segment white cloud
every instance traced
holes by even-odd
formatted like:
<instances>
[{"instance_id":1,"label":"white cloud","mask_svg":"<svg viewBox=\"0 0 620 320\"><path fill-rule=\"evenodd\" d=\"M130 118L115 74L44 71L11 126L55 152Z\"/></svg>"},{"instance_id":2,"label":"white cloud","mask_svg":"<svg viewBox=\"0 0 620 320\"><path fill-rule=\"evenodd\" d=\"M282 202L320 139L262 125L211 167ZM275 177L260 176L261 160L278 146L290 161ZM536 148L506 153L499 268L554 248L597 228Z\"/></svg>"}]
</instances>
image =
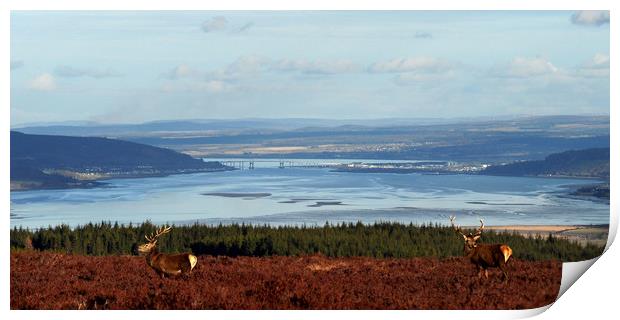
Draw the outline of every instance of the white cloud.
<instances>
[{"instance_id":1,"label":"white cloud","mask_svg":"<svg viewBox=\"0 0 620 320\"><path fill-rule=\"evenodd\" d=\"M218 93L230 90L231 86L227 83L223 81L217 80L211 80L209 81L203 82L196 84L193 88L197 91L203 91L213 93Z\"/></svg>"},{"instance_id":2,"label":"white cloud","mask_svg":"<svg viewBox=\"0 0 620 320\"><path fill-rule=\"evenodd\" d=\"M176 66L170 70L162 74L162 77L172 80L191 77L200 77L203 73L185 64L179 64L181 65Z\"/></svg>"},{"instance_id":3,"label":"white cloud","mask_svg":"<svg viewBox=\"0 0 620 320\"><path fill-rule=\"evenodd\" d=\"M56 85L54 77L50 74L49 73L45 73L36 77L32 80L30 81L29 86L32 89L42 91L52 91L56 89Z\"/></svg>"},{"instance_id":4,"label":"white cloud","mask_svg":"<svg viewBox=\"0 0 620 320\"><path fill-rule=\"evenodd\" d=\"M254 26L254 22L248 22L241 24L230 23L226 17L222 16L215 16L210 19L205 21L201 24L201 28L203 32L207 33L220 32L224 32L231 35L239 34L243 34L249 31Z\"/></svg>"},{"instance_id":5,"label":"white cloud","mask_svg":"<svg viewBox=\"0 0 620 320\"><path fill-rule=\"evenodd\" d=\"M241 56L227 67L225 71L229 75L233 74L237 75L242 74L254 74L262 71L271 65L271 60L260 56L252 55L247 56Z\"/></svg>"},{"instance_id":6,"label":"white cloud","mask_svg":"<svg viewBox=\"0 0 620 320\"><path fill-rule=\"evenodd\" d=\"M224 68L208 71L201 71L183 64L175 67L168 71L162 74L162 77L171 80L186 78L192 78L209 81L223 81L229 83L237 82L247 78L268 73L295 73L328 75L357 72L361 70L360 66L352 61L343 59L325 60L318 60L314 61L302 59L286 59L276 60L256 55L247 55L238 58Z\"/></svg>"},{"instance_id":7,"label":"white cloud","mask_svg":"<svg viewBox=\"0 0 620 320\"><path fill-rule=\"evenodd\" d=\"M412 57L410 58L398 58L387 61L374 63L374 64L370 66L368 70L373 73L392 73L415 72L444 72L452 68L452 65L446 61L431 57Z\"/></svg>"},{"instance_id":8,"label":"white cloud","mask_svg":"<svg viewBox=\"0 0 620 320\"><path fill-rule=\"evenodd\" d=\"M609 68L610 66L610 59L609 55L606 54L596 53L590 62L589 62L585 64L590 67L601 68Z\"/></svg>"},{"instance_id":9,"label":"white cloud","mask_svg":"<svg viewBox=\"0 0 620 320\"><path fill-rule=\"evenodd\" d=\"M273 60L268 58L254 55L240 57L224 69L210 73L210 78L219 78L232 79L241 77L247 75L253 75L271 71L274 72L298 72L308 74L334 74L355 72L360 70L359 65L349 60L344 59L324 60L288 59Z\"/></svg>"},{"instance_id":10,"label":"white cloud","mask_svg":"<svg viewBox=\"0 0 620 320\"><path fill-rule=\"evenodd\" d=\"M422 56L417 57L400 58L374 63L368 67L368 72L373 73L394 73L398 74L393 79L394 83L400 86L416 86L428 88L435 87L447 79L453 78L455 74L454 69L455 65L445 60L432 57Z\"/></svg>"},{"instance_id":11,"label":"white cloud","mask_svg":"<svg viewBox=\"0 0 620 320\"><path fill-rule=\"evenodd\" d=\"M257 74L268 69L271 64L269 59L259 56L250 55L248 56L242 56L224 68L208 71L200 70L185 64L181 64L161 74L162 77L171 80L183 79L190 78L204 80L219 80L232 81L251 74Z\"/></svg>"},{"instance_id":12,"label":"white cloud","mask_svg":"<svg viewBox=\"0 0 620 320\"><path fill-rule=\"evenodd\" d=\"M178 91L176 86L170 83L165 83L160 87L160 91L164 93L173 93L177 91Z\"/></svg>"},{"instance_id":13,"label":"white cloud","mask_svg":"<svg viewBox=\"0 0 620 320\"><path fill-rule=\"evenodd\" d=\"M515 57L510 63L503 65L498 65L491 69L491 75L499 77L518 78L522 78L540 76L557 73L560 70L550 62L542 58L533 58Z\"/></svg>"},{"instance_id":14,"label":"white cloud","mask_svg":"<svg viewBox=\"0 0 620 320\"><path fill-rule=\"evenodd\" d=\"M184 79L186 81L167 81L161 84L159 91L165 93L191 92L196 93L224 93L234 91L242 92L241 88L249 88L275 81L289 81L285 75L289 73L316 75L331 75L344 73L357 72L361 70L360 66L351 61L342 59L326 60L283 59L276 60L256 55L249 55L240 57L225 67L213 70L199 70L183 64L177 66L162 74L162 78L170 80Z\"/></svg>"},{"instance_id":15,"label":"white cloud","mask_svg":"<svg viewBox=\"0 0 620 320\"><path fill-rule=\"evenodd\" d=\"M358 65L352 61L343 59L329 60L321 60L313 61L302 59L294 60L296 59L283 59L274 63L271 67L272 70L286 72L299 72L309 74L330 74L349 73L358 71L360 69Z\"/></svg>"},{"instance_id":16,"label":"white cloud","mask_svg":"<svg viewBox=\"0 0 620 320\"><path fill-rule=\"evenodd\" d=\"M450 72L438 73L419 73L411 72L398 74L394 79L394 82L398 85L404 86L413 85L417 85L434 86L442 84L442 80L443 81L454 78L454 72Z\"/></svg>"},{"instance_id":17,"label":"white cloud","mask_svg":"<svg viewBox=\"0 0 620 320\"><path fill-rule=\"evenodd\" d=\"M203 22L201 26L201 29L205 32L211 32L224 30L227 26L228 22L226 18L222 16L217 16Z\"/></svg>"},{"instance_id":18,"label":"white cloud","mask_svg":"<svg viewBox=\"0 0 620 320\"><path fill-rule=\"evenodd\" d=\"M610 12L603 10L601 11L576 11L571 17L571 22L574 24L590 26L600 26L605 24L609 24L610 20Z\"/></svg>"},{"instance_id":19,"label":"white cloud","mask_svg":"<svg viewBox=\"0 0 620 320\"><path fill-rule=\"evenodd\" d=\"M124 75L114 71L110 69L102 70L83 68L79 68L66 65L56 66L54 73L55 75L61 77L89 77L97 79L107 78L114 77L120 77Z\"/></svg>"},{"instance_id":20,"label":"white cloud","mask_svg":"<svg viewBox=\"0 0 620 320\"><path fill-rule=\"evenodd\" d=\"M579 76L589 78L600 78L609 77L610 73L610 59L609 55L599 53L594 55L592 59L584 63L576 69L576 75Z\"/></svg>"}]
</instances>

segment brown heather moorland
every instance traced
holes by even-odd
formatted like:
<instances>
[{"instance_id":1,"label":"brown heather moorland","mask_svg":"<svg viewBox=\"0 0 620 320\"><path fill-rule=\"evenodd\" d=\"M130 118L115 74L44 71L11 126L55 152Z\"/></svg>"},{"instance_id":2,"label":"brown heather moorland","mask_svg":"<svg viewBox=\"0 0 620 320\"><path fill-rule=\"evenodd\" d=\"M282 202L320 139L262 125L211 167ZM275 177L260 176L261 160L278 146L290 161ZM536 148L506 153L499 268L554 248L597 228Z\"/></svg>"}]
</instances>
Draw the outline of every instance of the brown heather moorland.
<instances>
[{"instance_id":1,"label":"brown heather moorland","mask_svg":"<svg viewBox=\"0 0 620 320\"><path fill-rule=\"evenodd\" d=\"M511 278L508 283L502 283L500 270L490 269L489 279L478 279L475 267L463 258L446 258L380 259L363 257L345 258L330 258L319 256L285 257L222 257L200 256L196 268L189 276L161 279L146 264L143 257L127 256L83 256L31 251L11 253L11 309L523 309L540 307L554 302L558 293L561 279L561 261L537 261L511 260L507 266Z\"/></svg>"}]
</instances>

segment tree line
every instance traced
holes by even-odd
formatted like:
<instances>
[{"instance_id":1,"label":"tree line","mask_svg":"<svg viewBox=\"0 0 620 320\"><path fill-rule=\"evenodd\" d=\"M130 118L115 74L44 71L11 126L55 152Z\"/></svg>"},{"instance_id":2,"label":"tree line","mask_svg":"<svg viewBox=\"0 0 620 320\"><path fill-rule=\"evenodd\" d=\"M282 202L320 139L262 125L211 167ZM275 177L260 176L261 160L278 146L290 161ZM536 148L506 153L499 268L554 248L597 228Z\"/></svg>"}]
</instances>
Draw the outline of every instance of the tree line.
<instances>
[{"instance_id":1,"label":"tree line","mask_svg":"<svg viewBox=\"0 0 620 320\"><path fill-rule=\"evenodd\" d=\"M161 252L192 252L197 255L252 256L267 256L276 255L293 256L317 254L333 257L367 256L381 258L446 257L463 255L463 238L455 233L453 228L436 224L404 224L392 222L379 222L371 224L354 223L326 224L322 226L279 226L238 224L226 225L208 225L200 224L173 226L172 231L159 237L158 246ZM83 255L120 255L137 254L137 247L146 241L143 236L156 232L157 226L147 221L141 224L91 223L73 228L63 225L32 230L15 226L10 232L11 250L31 249L52 251ZM583 246L575 242L553 236L528 238L512 232L497 232L485 229L481 243L505 243L512 247L516 259L535 260L557 259L565 262L578 261L594 258L602 253L603 247L590 244Z\"/></svg>"}]
</instances>

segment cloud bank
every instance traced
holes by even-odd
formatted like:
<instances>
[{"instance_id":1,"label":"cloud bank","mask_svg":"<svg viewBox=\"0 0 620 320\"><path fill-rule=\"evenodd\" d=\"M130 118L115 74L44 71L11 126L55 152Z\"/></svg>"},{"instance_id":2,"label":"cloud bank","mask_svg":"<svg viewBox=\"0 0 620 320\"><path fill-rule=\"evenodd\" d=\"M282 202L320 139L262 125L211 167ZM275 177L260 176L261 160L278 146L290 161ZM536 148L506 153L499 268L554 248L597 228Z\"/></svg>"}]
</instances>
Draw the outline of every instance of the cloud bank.
<instances>
[{"instance_id":1,"label":"cloud bank","mask_svg":"<svg viewBox=\"0 0 620 320\"><path fill-rule=\"evenodd\" d=\"M610 23L610 11L576 11L571 17L571 21L573 24L589 26L599 26Z\"/></svg>"},{"instance_id":2,"label":"cloud bank","mask_svg":"<svg viewBox=\"0 0 620 320\"><path fill-rule=\"evenodd\" d=\"M579 76L587 78L609 78L610 74L610 57L606 54L599 53L594 55L592 59L584 63L577 68L576 73Z\"/></svg>"},{"instance_id":3,"label":"cloud bank","mask_svg":"<svg viewBox=\"0 0 620 320\"><path fill-rule=\"evenodd\" d=\"M538 58L516 57L507 64L502 65L498 65L492 68L490 72L491 75L496 77L519 78L524 78L547 75L555 73L560 70L550 62L542 58Z\"/></svg>"},{"instance_id":4,"label":"cloud bank","mask_svg":"<svg viewBox=\"0 0 620 320\"><path fill-rule=\"evenodd\" d=\"M170 70L163 73L161 77L171 80L175 80L184 78L195 77L200 77L202 73L199 71L185 64L181 64L174 67Z\"/></svg>"},{"instance_id":5,"label":"cloud bank","mask_svg":"<svg viewBox=\"0 0 620 320\"><path fill-rule=\"evenodd\" d=\"M56 85L54 77L50 74L48 73L44 73L36 77L29 82L29 87L32 89L39 91L52 91L56 89Z\"/></svg>"},{"instance_id":6,"label":"cloud bank","mask_svg":"<svg viewBox=\"0 0 620 320\"><path fill-rule=\"evenodd\" d=\"M115 77L120 77L124 75L114 71L110 69L105 70L87 69L74 67L66 65L63 65L55 67L54 74L59 77L65 77L69 78L74 77L88 77L96 79L99 79Z\"/></svg>"},{"instance_id":7,"label":"cloud bank","mask_svg":"<svg viewBox=\"0 0 620 320\"><path fill-rule=\"evenodd\" d=\"M222 16L217 16L203 22L201 26L202 31L207 33L224 30L227 26L228 22L226 18Z\"/></svg>"},{"instance_id":8,"label":"cloud bank","mask_svg":"<svg viewBox=\"0 0 620 320\"><path fill-rule=\"evenodd\" d=\"M307 74L318 74L329 75L347 73L355 72L360 70L360 67L355 63L349 60L344 59L326 60L318 60L314 61L303 59L283 59L274 63L271 68L272 70L288 72L299 72Z\"/></svg>"},{"instance_id":9,"label":"cloud bank","mask_svg":"<svg viewBox=\"0 0 620 320\"><path fill-rule=\"evenodd\" d=\"M449 62L433 57L411 57L409 58L399 58L372 64L368 69L369 72L374 73L391 73L414 72L443 72L449 70L452 66Z\"/></svg>"}]
</instances>

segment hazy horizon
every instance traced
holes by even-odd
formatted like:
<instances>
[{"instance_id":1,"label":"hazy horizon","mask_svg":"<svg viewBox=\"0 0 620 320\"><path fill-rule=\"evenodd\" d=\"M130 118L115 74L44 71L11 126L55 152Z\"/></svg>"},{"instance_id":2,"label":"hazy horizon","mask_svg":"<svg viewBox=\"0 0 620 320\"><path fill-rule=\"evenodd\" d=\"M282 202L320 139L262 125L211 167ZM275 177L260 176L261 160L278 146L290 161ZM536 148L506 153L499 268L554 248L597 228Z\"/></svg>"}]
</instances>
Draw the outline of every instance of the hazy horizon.
<instances>
[{"instance_id":1,"label":"hazy horizon","mask_svg":"<svg viewBox=\"0 0 620 320\"><path fill-rule=\"evenodd\" d=\"M87 125L98 126L131 125L138 125L177 122L205 122L248 121L283 121L290 120L301 121L305 120L309 121L342 122L376 122L392 120L396 120L400 122L431 121L437 121L441 122L452 121L470 121L505 120L529 118L560 117L610 117L610 114L563 114L541 115L514 114L508 115L495 115L483 116L461 117L436 117L400 118L394 117L372 118L320 118L316 117L312 118L270 118L250 117L228 118L192 118L170 119L161 119L138 122L102 122L83 120L71 120L43 122L31 122L11 124L11 128L17 128L34 126L89 126Z\"/></svg>"},{"instance_id":2,"label":"hazy horizon","mask_svg":"<svg viewBox=\"0 0 620 320\"><path fill-rule=\"evenodd\" d=\"M200 119L353 119L358 120L431 118L435 119L583 114L609 115L609 89L609 11L597 11L236 11L11 11L11 126L21 126L34 123L93 122L104 124L133 124L157 121Z\"/></svg>"}]
</instances>

